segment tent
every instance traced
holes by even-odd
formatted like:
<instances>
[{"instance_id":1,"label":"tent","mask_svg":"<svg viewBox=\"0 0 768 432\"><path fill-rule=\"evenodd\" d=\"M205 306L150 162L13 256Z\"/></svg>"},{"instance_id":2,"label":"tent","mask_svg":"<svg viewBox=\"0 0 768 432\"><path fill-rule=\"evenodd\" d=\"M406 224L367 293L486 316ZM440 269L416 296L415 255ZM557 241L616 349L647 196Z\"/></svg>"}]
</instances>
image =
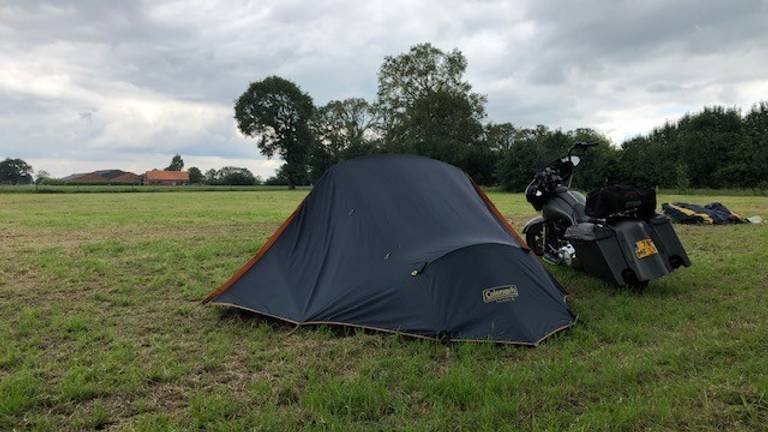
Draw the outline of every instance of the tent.
<instances>
[{"instance_id":1,"label":"tent","mask_svg":"<svg viewBox=\"0 0 768 432\"><path fill-rule=\"evenodd\" d=\"M573 325L574 317L566 305L563 291L481 189L458 168L442 162L414 155L373 155L335 165L324 174L304 200L254 256L226 282L203 301L237 307L299 325L328 324L368 328L445 341L483 341L535 345L553 333Z\"/></svg>"}]
</instances>

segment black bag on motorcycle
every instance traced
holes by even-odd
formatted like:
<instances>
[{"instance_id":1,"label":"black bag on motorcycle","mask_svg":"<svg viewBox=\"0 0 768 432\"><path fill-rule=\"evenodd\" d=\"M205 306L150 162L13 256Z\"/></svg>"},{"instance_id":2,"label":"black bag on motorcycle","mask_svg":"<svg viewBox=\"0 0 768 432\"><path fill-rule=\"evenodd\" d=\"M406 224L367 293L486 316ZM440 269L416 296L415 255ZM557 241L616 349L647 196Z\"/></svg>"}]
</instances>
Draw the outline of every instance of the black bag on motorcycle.
<instances>
[{"instance_id":1,"label":"black bag on motorcycle","mask_svg":"<svg viewBox=\"0 0 768 432\"><path fill-rule=\"evenodd\" d=\"M656 213L656 194L654 189L646 186L630 185L626 185L618 184L604 187L594 190L587 195L585 213L590 217L602 219L622 213L631 213L635 216L642 219L651 219Z\"/></svg>"}]
</instances>

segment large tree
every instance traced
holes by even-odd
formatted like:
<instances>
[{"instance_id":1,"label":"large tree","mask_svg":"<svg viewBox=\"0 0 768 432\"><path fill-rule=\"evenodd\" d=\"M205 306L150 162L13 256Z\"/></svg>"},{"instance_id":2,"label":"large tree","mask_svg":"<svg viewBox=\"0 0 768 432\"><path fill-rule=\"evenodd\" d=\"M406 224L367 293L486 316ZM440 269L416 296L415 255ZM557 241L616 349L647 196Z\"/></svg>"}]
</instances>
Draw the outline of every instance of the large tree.
<instances>
[{"instance_id":1,"label":"large tree","mask_svg":"<svg viewBox=\"0 0 768 432\"><path fill-rule=\"evenodd\" d=\"M49 173L45 170L38 170L36 175L35 178L35 183L38 184L42 184L46 182L51 177Z\"/></svg>"},{"instance_id":2,"label":"large tree","mask_svg":"<svg viewBox=\"0 0 768 432\"><path fill-rule=\"evenodd\" d=\"M257 179L252 173L251 171L246 168L235 167L231 166L226 166L217 171L218 184L225 185L251 185L258 184Z\"/></svg>"},{"instance_id":3,"label":"large tree","mask_svg":"<svg viewBox=\"0 0 768 432\"><path fill-rule=\"evenodd\" d=\"M182 158L179 154L175 154L177 155L174 155L170 163L170 165L164 170L171 171L180 171L182 170L184 166L184 162Z\"/></svg>"},{"instance_id":4,"label":"large tree","mask_svg":"<svg viewBox=\"0 0 768 432\"><path fill-rule=\"evenodd\" d=\"M315 140L315 144L310 153L310 180L316 181L327 168L341 161L374 152L376 134L374 130L376 122L376 117L371 106L364 98L351 98L340 101L335 100L318 109L312 119L311 128Z\"/></svg>"},{"instance_id":5,"label":"large tree","mask_svg":"<svg viewBox=\"0 0 768 432\"><path fill-rule=\"evenodd\" d=\"M279 155L286 163L286 172L289 188L294 189L296 184L306 180L308 149L313 139L308 124L314 112L314 105L311 97L292 82L277 76L270 76L261 81L251 83L249 87L237 100L235 106L235 117L239 130L245 135L257 139L257 144L262 153L268 157Z\"/></svg>"},{"instance_id":6,"label":"large tree","mask_svg":"<svg viewBox=\"0 0 768 432\"><path fill-rule=\"evenodd\" d=\"M199 168L197 167L190 167L188 170L189 179L191 184L199 184L203 183L204 178L203 174Z\"/></svg>"},{"instance_id":7,"label":"large tree","mask_svg":"<svg viewBox=\"0 0 768 432\"><path fill-rule=\"evenodd\" d=\"M464 159L474 147L482 145L480 140L483 130L482 125L475 115L474 108L468 99L460 94L445 90L439 90L425 93L408 106L398 127L398 141L390 143L390 148L399 151L418 154L442 160L455 165L461 166Z\"/></svg>"},{"instance_id":8,"label":"large tree","mask_svg":"<svg viewBox=\"0 0 768 432\"><path fill-rule=\"evenodd\" d=\"M483 137L482 121L485 116L485 97L472 91L472 87L463 77L468 63L462 53L456 50L445 52L427 43L412 46L408 52L395 56L386 57L379 71L376 109L380 116L384 150L390 152L414 153L440 159L465 169L476 181L486 183L493 181L493 156Z\"/></svg>"},{"instance_id":9,"label":"large tree","mask_svg":"<svg viewBox=\"0 0 768 432\"><path fill-rule=\"evenodd\" d=\"M520 132L511 123L507 122L505 123L489 123L484 126L484 139L490 149L501 152L509 150L515 140L519 138Z\"/></svg>"},{"instance_id":10,"label":"large tree","mask_svg":"<svg viewBox=\"0 0 768 432\"><path fill-rule=\"evenodd\" d=\"M8 183L13 185L18 184L30 184L33 180L33 172L32 168L28 163L21 159L15 159L7 158L0 163L0 184L4 183Z\"/></svg>"},{"instance_id":11,"label":"large tree","mask_svg":"<svg viewBox=\"0 0 768 432\"><path fill-rule=\"evenodd\" d=\"M214 169L210 169L205 172L205 173L203 177L203 183L209 185L214 185L218 184L218 171Z\"/></svg>"},{"instance_id":12,"label":"large tree","mask_svg":"<svg viewBox=\"0 0 768 432\"><path fill-rule=\"evenodd\" d=\"M484 107L486 97L472 91L471 85L463 77L468 63L460 50L455 49L447 53L426 42L414 46L406 53L395 56L386 56L378 74L377 106L383 117L385 128L389 129L399 121L411 105L420 98L436 92L446 92L464 96L472 109L473 115L479 119L485 116Z\"/></svg>"}]
</instances>

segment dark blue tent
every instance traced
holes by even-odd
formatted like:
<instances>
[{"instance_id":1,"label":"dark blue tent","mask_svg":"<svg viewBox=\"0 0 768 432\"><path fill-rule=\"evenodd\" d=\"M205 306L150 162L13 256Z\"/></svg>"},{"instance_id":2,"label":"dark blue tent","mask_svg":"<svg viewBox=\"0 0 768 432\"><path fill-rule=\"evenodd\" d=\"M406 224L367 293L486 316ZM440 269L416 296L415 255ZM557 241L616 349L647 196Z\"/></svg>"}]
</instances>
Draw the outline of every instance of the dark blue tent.
<instances>
[{"instance_id":1,"label":"dark blue tent","mask_svg":"<svg viewBox=\"0 0 768 432\"><path fill-rule=\"evenodd\" d=\"M205 302L229 305L298 324L335 324L391 331L421 337L455 341L480 340L535 345L548 336L573 324L574 318L565 303L563 291L487 197L461 170L439 161L412 155L384 155L359 158L335 166L328 170L296 210L243 268L206 298Z\"/></svg>"}]
</instances>

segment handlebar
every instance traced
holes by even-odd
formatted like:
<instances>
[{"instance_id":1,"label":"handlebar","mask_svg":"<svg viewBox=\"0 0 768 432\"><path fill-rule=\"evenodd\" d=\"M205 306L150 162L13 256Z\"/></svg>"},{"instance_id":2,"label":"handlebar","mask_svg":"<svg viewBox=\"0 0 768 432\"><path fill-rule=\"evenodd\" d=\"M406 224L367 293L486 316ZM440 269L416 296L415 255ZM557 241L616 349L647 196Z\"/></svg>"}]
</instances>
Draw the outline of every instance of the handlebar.
<instances>
[{"instance_id":1,"label":"handlebar","mask_svg":"<svg viewBox=\"0 0 768 432\"><path fill-rule=\"evenodd\" d=\"M595 142L575 142L568 151L567 156L570 158L571 155L574 150L585 150L591 147L597 146L599 144Z\"/></svg>"},{"instance_id":2,"label":"handlebar","mask_svg":"<svg viewBox=\"0 0 768 432\"><path fill-rule=\"evenodd\" d=\"M598 145L598 143L594 142L575 142L573 146L574 149L578 148L580 149L584 149Z\"/></svg>"}]
</instances>

